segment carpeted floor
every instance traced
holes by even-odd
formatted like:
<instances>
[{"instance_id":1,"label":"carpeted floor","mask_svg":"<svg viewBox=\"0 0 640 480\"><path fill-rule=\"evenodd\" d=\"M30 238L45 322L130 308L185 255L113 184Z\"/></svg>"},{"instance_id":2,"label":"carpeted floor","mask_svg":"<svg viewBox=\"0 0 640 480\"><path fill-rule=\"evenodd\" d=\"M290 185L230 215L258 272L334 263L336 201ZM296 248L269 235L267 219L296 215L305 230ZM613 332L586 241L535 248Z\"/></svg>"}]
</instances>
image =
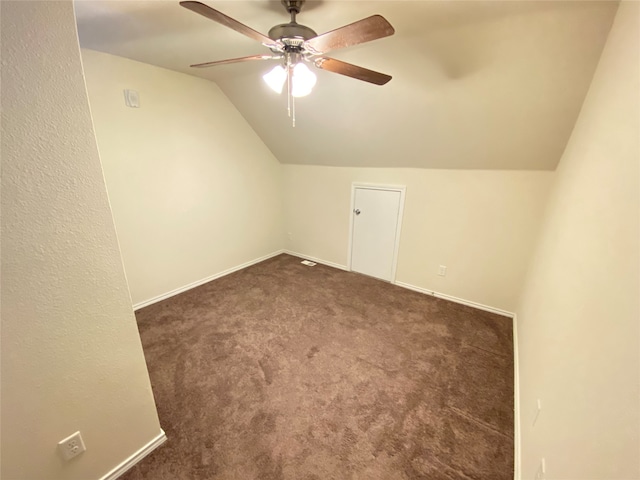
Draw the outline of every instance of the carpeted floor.
<instances>
[{"instance_id":1,"label":"carpeted floor","mask_svg":"<svg viewBox=\"0 0 640 480\"><path fill-rule=\"evenodd\" d=\"M375 279L319 265L307 268L296 257L281 255L141 310L136 313L160 418L169 440L130 471L123 479L171 480L176 479L277 480L513 479L513 361L511 319L400 288Z\"/></svg>"}]
</instances>

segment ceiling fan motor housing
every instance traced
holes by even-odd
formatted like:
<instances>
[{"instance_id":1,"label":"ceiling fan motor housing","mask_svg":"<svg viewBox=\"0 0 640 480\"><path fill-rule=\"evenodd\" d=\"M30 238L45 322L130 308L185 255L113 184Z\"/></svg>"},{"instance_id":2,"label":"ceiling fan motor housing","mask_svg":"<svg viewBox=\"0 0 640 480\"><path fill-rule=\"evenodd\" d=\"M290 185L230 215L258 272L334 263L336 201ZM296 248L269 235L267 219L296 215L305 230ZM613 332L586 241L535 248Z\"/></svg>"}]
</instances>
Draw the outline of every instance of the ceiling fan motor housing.
<instances>
[{"instance_id":1,"label":"ceiling fan motor housing","mask_svg":"<svg viewBox=\"0 0 640 480\"><path fill-rule=\"evenodd\" d=\"M302 53L302 44L304 41L317 36L316 32L307 26L296 23L296 16L300 11L305 0L280 0L291 16L291 20L289 23L276 25L269 30L268 37L274 40L279 40L284 44L286 52L295 53Z\"/></svg>"},{"instance_id":2,"label":"ceiling fan motor housing","mask_svg":"<svg viewBox=\"0 0 640 480\"><path fill-rule=\"evenodd\" d=\"M271 28L268 33L269 38L276 40L280 40L284 43L286 47L296 48L300 46L303 41L317 36L316 32L307 26L292 22L293 23L280 24Z\"/></svg>"}]
</instances>

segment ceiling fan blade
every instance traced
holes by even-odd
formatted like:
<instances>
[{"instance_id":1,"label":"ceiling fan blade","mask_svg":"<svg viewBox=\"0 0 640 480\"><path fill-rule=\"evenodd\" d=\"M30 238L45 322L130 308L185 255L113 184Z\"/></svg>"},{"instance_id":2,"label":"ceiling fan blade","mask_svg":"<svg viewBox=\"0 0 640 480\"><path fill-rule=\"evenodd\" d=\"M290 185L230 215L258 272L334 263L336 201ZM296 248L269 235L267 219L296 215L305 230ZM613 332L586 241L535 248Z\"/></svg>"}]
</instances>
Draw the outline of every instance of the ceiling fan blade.
<instances>
[{"instance_id":1,"label":"ceiling fan blade","mask_svg":"<svg viewBox=\"0 0 640 480\"><path fill-rule=\"evenodd\" d=\"M217 22L246 36L262 43L270 48L281 50L281 46L277 42L230 17L200 2L194 1L181 1L180 5L192 11Z\"/></svg>"},{"instance_id":2,"label":"ceiling fan blade","mask_svg":"<svg viewBox=\"0 0 640 480\"><path fill-rule=\"evenodd\" d=\"M308 40L304 44L306 49L311 52L317 54L323 54L333 50L361 44L370 41L392 35L395 31L389 22L383 17L379 15L374 15L364 19L317 36Z\"/></svg>"},{"instance_id":3,"label":"ceiling fan blade","mask_svg":"<svg viewBox=\"0 0 640 480\"><path fill-rule=\"evenodd\" d=\"M315 66L321 69L347 76L360 80L378 85L383 85L390 81L392 77L388 75L374 71L338 60L327 57L321 57L314 60Z\"/></svg>"},{"instance_id":4,"label":"ceiling fan blade","mask_svg":"<svg viewBox=\"0 0 640 480\"><path fill-rule=\"evenodd\" d=\"M264 55L252 55L254 56L249 56L229 59L196 64L190 65L190 67L198 68L202 68L220 65L235 63L257 60L271 60L280 59L282 56Z\"/></svg>"}]
</instances>

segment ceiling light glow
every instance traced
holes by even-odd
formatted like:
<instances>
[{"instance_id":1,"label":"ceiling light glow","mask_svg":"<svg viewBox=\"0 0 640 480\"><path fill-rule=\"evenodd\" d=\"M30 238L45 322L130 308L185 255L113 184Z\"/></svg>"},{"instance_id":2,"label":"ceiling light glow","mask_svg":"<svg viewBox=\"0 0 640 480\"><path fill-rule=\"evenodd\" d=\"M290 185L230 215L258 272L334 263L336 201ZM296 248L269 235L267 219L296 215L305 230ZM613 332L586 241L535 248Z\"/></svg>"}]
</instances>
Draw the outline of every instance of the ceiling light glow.
<instances>
[{"instance_id":1,"label":"ceiling light glow","mask_svg":"<svg viewBox=\"0 0 640 480\"><path fill-rule=\"evenodd\" d=\"M287 77L286 71L284 67L279 64L263 76L265 83L274 91L279 94L281 93L285 82Z\"/></svg>"},{"instance_id":2,"label":"ceiling light glow","mask_svg":"<svg viewBox=\"0 0 640 480\"><path fill-rule=\"evenodd\" d=\"M316 75L303 63L297 63L293 68L293 72L291 81L292 97L302 97L310 94L317 81ZM279 64L263 76L265 83L275 92L279 94L282 92L284 85L287 80L287 70Z\"/></svg>"},{"instance_id":3,"label":"ceiling light glow","mask_svg":"<svg viewBox=\"0 0 640 480\"><path fill-rule=\"evenodd\" d=\"M297 63L293 69L292 86L292 95L295 97L300 97L308 95L312 90L316 83L317 79L315 74L303 63Z\"/></svg>"}]
</instances>

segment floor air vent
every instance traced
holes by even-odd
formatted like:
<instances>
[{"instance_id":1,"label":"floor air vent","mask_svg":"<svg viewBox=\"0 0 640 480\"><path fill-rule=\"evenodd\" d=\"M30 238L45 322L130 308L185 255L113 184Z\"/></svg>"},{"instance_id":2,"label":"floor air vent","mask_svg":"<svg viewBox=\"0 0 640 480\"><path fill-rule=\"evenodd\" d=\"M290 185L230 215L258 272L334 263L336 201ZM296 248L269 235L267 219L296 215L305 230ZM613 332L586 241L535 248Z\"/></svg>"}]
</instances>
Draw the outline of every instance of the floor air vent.
<instances>
[{"instance_id":1,"label":"floor air vent","mask_svg":"<svg viewBox=\"0 0 640 480\"><path fill-rule=\"evenodd\" d=\"M317 264L314 262L312 262L308 260L304 260L300 262L303 264L309 266L314 266Z\"/></svg>"}]
</instances>

